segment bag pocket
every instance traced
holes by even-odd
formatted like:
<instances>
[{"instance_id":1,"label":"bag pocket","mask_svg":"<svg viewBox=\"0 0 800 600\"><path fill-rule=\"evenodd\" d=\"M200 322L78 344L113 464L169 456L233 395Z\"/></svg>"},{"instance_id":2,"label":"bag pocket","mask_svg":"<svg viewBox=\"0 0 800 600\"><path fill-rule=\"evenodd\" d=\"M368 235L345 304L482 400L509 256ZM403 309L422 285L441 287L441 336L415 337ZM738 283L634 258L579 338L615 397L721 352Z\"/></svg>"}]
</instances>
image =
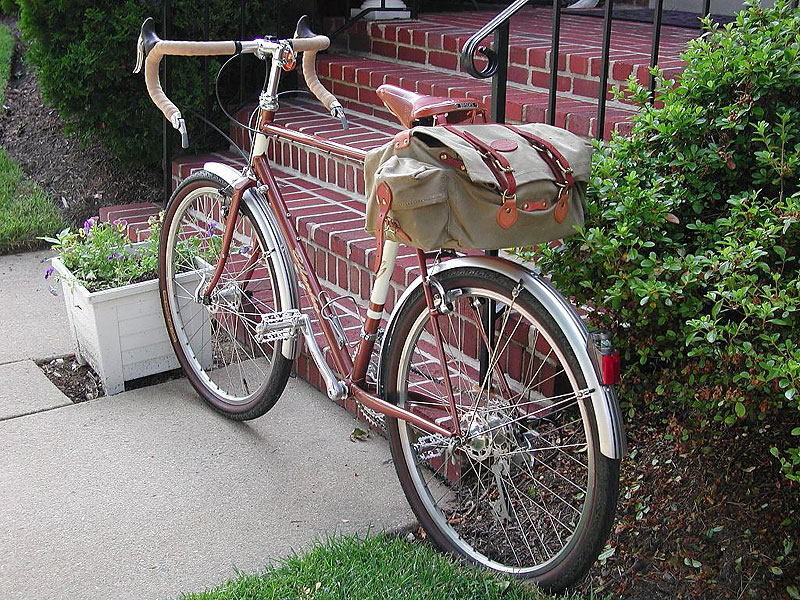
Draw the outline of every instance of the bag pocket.
<instances>
[{"instance_id":1,"label":"bag pocket","mask_svg":"<svg viewBox=\"0 0 800 600\"><path fill-rule=\"evenodd\" d=\"M413 246L425 249L432 249L446 246L450 240L448 229L449 213L447 187L447 172L435 165L424 163L412 158L401 158L393 155L375 171L375 186L385 182L392 191L392 203L387 220L386 237L395 241L408 242L402 238L402 233L409 237ZM379 208L376 196L370 203L367 217L369 230L375 231L379 225L377 221ZM400 236L393 232L394 227L402 230Z\"/></svg>"}]
</instances>

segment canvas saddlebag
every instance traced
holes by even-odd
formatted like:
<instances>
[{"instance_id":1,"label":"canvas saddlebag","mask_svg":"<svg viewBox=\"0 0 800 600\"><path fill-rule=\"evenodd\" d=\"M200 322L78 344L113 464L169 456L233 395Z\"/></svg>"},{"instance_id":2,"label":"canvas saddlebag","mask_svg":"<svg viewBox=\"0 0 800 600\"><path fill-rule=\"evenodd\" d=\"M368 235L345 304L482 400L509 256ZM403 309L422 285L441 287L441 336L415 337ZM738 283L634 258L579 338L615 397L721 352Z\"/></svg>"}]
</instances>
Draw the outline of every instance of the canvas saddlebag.
<instances>
[{"instance_id":1,"label":"canvas saddlebag","mask_svg":"<svg viewBox=\"0 0 800 600\"><path fill-rule=\"evenodd\" d=\"M486 250L532 245L566 237L575 233L575 226L583 224L585 195L591 166L591 146L581 138L563 129L543 124L532 124L516 126L499 124L476 124L460 126L441 125L415 128L401 132L392 141L367 153L365 164L367 204L366 231L377 238L379 254L385 238L426 250L449 248L468 250Z\"/></svg>"}]
</instances>

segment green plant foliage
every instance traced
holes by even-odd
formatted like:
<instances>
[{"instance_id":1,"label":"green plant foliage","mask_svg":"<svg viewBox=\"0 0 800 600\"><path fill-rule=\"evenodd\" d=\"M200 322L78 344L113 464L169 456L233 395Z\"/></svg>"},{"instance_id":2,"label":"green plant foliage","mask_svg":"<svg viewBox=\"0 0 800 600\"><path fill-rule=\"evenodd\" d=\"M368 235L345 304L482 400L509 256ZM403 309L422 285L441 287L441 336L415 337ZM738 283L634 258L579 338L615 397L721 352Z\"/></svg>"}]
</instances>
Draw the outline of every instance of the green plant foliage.
<instances>
[{"instance_id":1,"label":"green plant foliage","mask_svg":"<svg viewBox=\"0 0 800 600\"><path fill-rule=\"evenodd\" d=\"M684 57L688 64L679 84L661 80L655 107L644 103L634 120L631 134L597 146L589 196L589 211L585 227L560 249L542 249L541 265L563 292L597 308L589 315L594 324L612 331L625 363L623 397L630 410L647 405L691 409L702 426L762 418L766 413L781 411L796 424L800 398L800 191L800 11L780 1L770 10L749 3L732 24L720 28L707 24L707 34L691 43ZM796 480L800 474L798 449L775 449L788 477ZM641 102L647 99L647 92L632 82L628 93Z\"/></svg>"},{"instance_id":2,"label":"green plant foliage","mask_svg":"<svg viewBox=\"0 0 800 600\"><path fill-rule=\"evenodd\" d=\"M76 231L66 228L54 237L41 238L50 243L64 265L71 273L77 282L91 292L114 288L155 278L157 274L159 246L163 217L163 212L148 219L148 228L152 234L145 241L132 246L128 236L126 220L118 219L112 223L99 221L96 216L85 221L82 228ZM178 241L175 250L181 256L180 264L187 267L183 271L189 270L188 264L203 269L211 269L218 261L221 252L223 237L219 223L211 220L205 229L197 234ZM251 251L250 245L240 246L233 242L231 252L247 256ZM46 280L53 273L53 269L47 269Z\"/></svg>"},{"instance_id":3,"label":"green plant foliage","mask_svg":"<svg viewBox=\"0 0 800 600\"><path fill-rule=\"evenodd\" d=\"M135 46L142 22L148 16L154 16L161 27L162 4L136 0L102 3L86 0L20 0L20 27L30 47L27 56L38 72L40 86L45 99L84 136L96 138L123 161L158 166L161 156L162 115L149 99L142 74L134 75ZM172 38L177 39L239 39L240 3L220 0L172 2L174 10ZM202 113L210 98L205 95L204 72L210 75L212 97L214 78L221 61L208 59L206 72L204 58L170 58L172 88L171 95L186 117L192 144L210 144L201 138L203 127L200 121L190 116L192 110ZM246 36L253 37L279 33L290 36L296 15L289 0L264 0L247 3ZM231 110L238 102L240 68L235 64L221 81L222 99ZM263 81L264 65L251 57L243 57L246 89L251 93ZM228 123L216 108L214 113L215 121L225 132ZM210 145L219 147L220 139L214 138Z\"/></svg>"},{"instance_id":4,"label":"green plant foliage","mask_svg":"<svg viewBox=\"0 0 800 600\"><path fill-rule=\"evenodd\" d=\"M48 237L42 238L51 244L65 267L70 270L77 282L91 292L118 287L155 278L157 270L159 218L151 218L149 223L156 233L140 246L132 251L127 233L127 224L123 219L112 223L99 221L97 217L92 217L85 222L82 228L76 231L65 229L54 238ZM44 277L49 278L53 272L51 267Z\"/></svg>"},{"instance_id":5,"label":"green plant foliage","mask_svg":"<svg viewBox=\"0 0 800 600\"><path fill-rule=\"evenodd\" d=\"M19 6L15 0L0 0L0 12L5 15L10 16L16 16L19 11Z\"/></svg>"}]
</instances>

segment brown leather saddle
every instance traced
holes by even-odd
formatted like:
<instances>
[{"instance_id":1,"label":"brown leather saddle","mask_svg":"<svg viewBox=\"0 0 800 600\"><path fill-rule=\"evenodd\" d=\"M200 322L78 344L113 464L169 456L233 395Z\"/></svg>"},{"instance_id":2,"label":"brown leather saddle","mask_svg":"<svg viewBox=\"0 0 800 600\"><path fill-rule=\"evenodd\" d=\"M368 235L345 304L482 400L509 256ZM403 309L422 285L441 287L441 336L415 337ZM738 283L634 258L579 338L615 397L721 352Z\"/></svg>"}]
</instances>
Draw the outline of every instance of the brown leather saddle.
<instances>
[{"instance_id":1,"label":"brown leather saddle","mask_svg":"<svg viewBox=\"0 0 800 600\"><path fill-rule=\"evenodd\" d=\"M392 85L384 84L377 88L376 92L386 106L399 120L404 127L410 128L416 125L432 125L461 123L468 119L474 120L476 116L481 116L486 122L486 115L485 110L478 102L471 100L429 96L409 91Z\"/></svg>"}]
</instances>

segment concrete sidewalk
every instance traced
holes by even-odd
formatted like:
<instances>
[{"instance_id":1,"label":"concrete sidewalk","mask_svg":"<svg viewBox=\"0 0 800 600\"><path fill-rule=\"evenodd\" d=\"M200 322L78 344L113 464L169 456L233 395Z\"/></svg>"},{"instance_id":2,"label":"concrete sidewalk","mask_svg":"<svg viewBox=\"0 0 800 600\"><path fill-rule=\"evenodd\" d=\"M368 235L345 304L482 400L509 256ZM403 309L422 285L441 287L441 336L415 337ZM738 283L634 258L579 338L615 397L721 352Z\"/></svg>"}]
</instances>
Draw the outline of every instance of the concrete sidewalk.
<instances>
[{"instance_id":1,"label":"concrete sidewalk","mask_svg":"<svg viewBox=\"0 0 800 600\"><path fill-rule=\"evenodd\" d=\"M0 599L96 598L123 599L174 598L183 591L198 591L232 577L234 568L252 573L325 535L405 527L414 520L399 486L385 441L381 438L355 443L348 438L358 421L306 383L293 379L275 408L260 419L246 423L231 422L207 408L183 379L73 406L46 380L40 380L30 360L70 352L69 338L63 323L63 299L35 293L24 286L42 283L42 253L0 258L0 272L11 278L0 287L3 322L13 317L15 330L0 343L0 416L0 465Z\"/></svg>"}]
</instances>

